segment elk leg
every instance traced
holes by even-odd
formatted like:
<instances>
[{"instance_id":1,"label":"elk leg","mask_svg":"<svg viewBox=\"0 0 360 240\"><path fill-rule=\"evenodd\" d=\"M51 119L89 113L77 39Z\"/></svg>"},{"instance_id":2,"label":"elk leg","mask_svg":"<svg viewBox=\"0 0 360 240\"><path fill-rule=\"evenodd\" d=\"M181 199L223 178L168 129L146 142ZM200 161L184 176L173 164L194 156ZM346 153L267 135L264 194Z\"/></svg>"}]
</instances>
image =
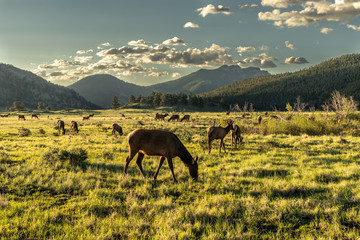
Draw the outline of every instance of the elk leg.
<instances>
[{"instance_id":1,"label":"elk leg","mask_svg":"<svg viewBox=\"0 0 360 240\"><path fill-rule=\"evenodd\" d=\"M144 154L139 152L138 155L137 160L136 162L140 171L144 177L146 177L143 171L142 166L142 161L144 157Z\"/></svg>"},{"instance_id":2,"label":"elk leg","mask_svg":"<svg viewBox=\"0 0 360 240\"><path fill-rule=\"evenodd\" d=\"M220 141L219 149L219 153L221 153L221 149L223 142L222 138Z\"/></svg>"},{"instance_id":3,"label":"elk leg","mask_svg":"<svg viewBox=\"0 0 360 240\"><path fill-rule=\"evenodd\" d=\"M124 170L124 174L128 173L127 172L127 169L130 162L134 157L135 156L137 152L133 151L130 151L129 155L126 159L126 162Z\"/></svg>"},{"instance_id":4,"label":"elk leg","mask_svg":"<svg viewBox=\"0 0 360 240\"><path fill-rule=\"evenodd\" d=\"M173 168L172 158L170 158L168 157L167 159L169 167L172 173L174 183L178 182L177 181L175 177L174 171Z\"/></svg>"},{"instance_id":5,"label":"elk leg","mask_svg":"<svg viewBox=\"0 0 360 240\"><path fill-rule=\"evenodd\" d=\"M154 176L154 180L156 180L157 176L162 165L165 159L164 155L163 157L162 155L160 158L158 167L156 172Z\"/></svg>"},{"instance_id":6,"label":"elk leg","mask_svg":"<svg viewBox=\"0 0 360 240\"><path fill-rule=\"evenodd\" d=\"M208 139L208 151L209 155L211 151L211 141L212 140Z\"/></svg>"},{"instance_id":7,"label":"elk leg","mask_svg":"<svg viewBox=\"0 0 360 240\"><path fill-rule=\"evenodd\" d=\"M225 147L225 143L224 143L223 139L221 140L224 151L226 153Z\"/></svg>"}]
</instances>

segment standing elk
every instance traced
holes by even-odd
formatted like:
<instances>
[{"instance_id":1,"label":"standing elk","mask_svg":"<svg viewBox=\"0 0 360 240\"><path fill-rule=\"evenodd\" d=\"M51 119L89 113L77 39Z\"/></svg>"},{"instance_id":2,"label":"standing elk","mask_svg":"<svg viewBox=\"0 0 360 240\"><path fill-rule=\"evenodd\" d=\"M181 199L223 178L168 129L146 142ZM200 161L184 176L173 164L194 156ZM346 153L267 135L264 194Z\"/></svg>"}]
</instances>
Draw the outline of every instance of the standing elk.
<instances>
[{"instance_id":1,"label":"standing elk","mask_svg":"<svg viewBox=\"0 0 360 240\"><path fill-rule=\"evenodd\" d=\"M112 125L112 134L115 134L117 131L121 137L123 134L122 127L115 123Z\"/></svg>"},{"instance_id":2,"label":"standing elk","mask_svg":"<svg viewBox=\"0 0 360 240\"><path fill-rule=\"evenodd\" d=\"M94 117L94 112L93 114L89 114L89 116L87 117L91 118L89 117Z\"/></svg>"},{"instance_id":3,"label":"standing elk","mask_svg":"<svg viewBox=\"0 0 360 240\"><path fill-rule=\"evenodd\" d=\"M25 122L26 118L25 120L25 115L18 115L18 120L23 119Z\"/></svg>"},{"instance_id":4,"label":"standing elk","mask_svg":"<svg viewBox=\"0 0 360 240\"><path fill-rule=\"evenodd\" d=\"M35 118L39 119L38 114L31 114L31 119L34 118Z\"/></svg>"},{"instance_id":5,"label":"standing elk","mask_svg":"<svg viewBox=\"0 0 360 240\"><path fill-rule=\"evenodd\" d=\"M185 121L190 121L190 115L184 115L183 118L181 118L180 122L184 121L187 120Z\"/></svg>"},{"instance_id":6,"label":"standing elk","mask_svg":"<svg viewBox=\"0 0 360 240\"><path fill-rule=\"evenodd\" d=\"M179 139L174 133L162 130L155 130L137 129L132 132L128 135L129 151L129 155L126 159L126 164L124 170L124 174L126 174L129 163L137 153L138 155L136 163L139 169L143 176L145 177L142 167L142 162L144 155L155 156L161 156L160 158L158 167L154 176L154 180L156 180L159 171L165 159L166 158L173 177L173 181L177 182L174 172L173 167L172 159L178 156L187 167L190 175L193 179L197 180L198 176L198 163L197 165L198 156L194 159Z\"/></svg>"},{"instance_id":7,"label":"standing elk","mask_svg":"<svg viewBox=\"0 0 360 240\"><path fill-rule=\"evenodd\" d=\"M85 120L89 120L90 116L86 116L88 117L83 117L83 122Z\"/></svg>"},{"instance_id":8,"label":"standing elk","mask_svg":"<svg viewBox=\"0 0 360 240\"><path fill-rule=\"evenodd\" d=\"M262 120L262 118L260 114L257 118L257 122L259 126L260 125Z\"/></svg>"},{"instance_id":9,"label":"standing elk","mask_svg":"<svg viewBox=\"0 0 360 240\"><path fill-rule=\"evenodd\" d=\"M155 120L161 120L159 119L164 120L165 120L165 117L169 115L167 113L163 114L156 113L155 118Z\"/></svg>"},{"instance_id":10,"label":"standing elk","mask_svg":"<svg viewBox=\"0 0 360 240\"><path fill-rule=\"evenodd\" d=\"M58 120L57 125L58 131L60 136L60 130L62 130L62 134L65 135L65 130L64 125L65 127L64 121L60 120Z\"/></svg>"},{"instance_id":11,"label":"standing elk","mask_svg":"<svg viewBox=\"0 0 360 240\"><path fill-rule=\"evenodd\" d=\"M223 147L225 153L225 145L223 140L225 136L229 133L229 131L234 129L233 126L233 122L232 120L228 120L227 122L227 126L225 128L218 126L219 127L212 126L207 129L207 134L208 138L207 141L209 153L210 155L211 149L211 142L216 139L220 139L219 152L220 154L221 152L221 147Z\"/></svg>"},{"instance_id":12,"label":"standing elk","mask_svg":"<svg viewBox=\"0 0 360 240\"><path fill-rule=\"evenodd\" d=\"M237 144L241 144L243 140L243 137L241 135L241 130L239 126L235 124L233 126L233 130L231 130L231 145L233 149L233 142L235 147L236 148L237 148Z\"/></svg>"},{"instance_id":13,"label":"standing elk","mask_svg":"<svg viewBox=\"0 0 360 240\"><path fill-rule=\"evenodd\" d=\"M72 129L77 133L79 133L78 124L76 121L71 121L71 129Z\"/></svg>"},{"instance_id":14,"label":"standing elk","mask_svg":"<svg viewBox=\"0 0 360 240\"><path fill-rule=\"evenodd\" d=\"M168 122L172 121L170 120L175 121L175 120L179 121L180 116L176 114L173 114L168 120Z\"/></svg>"}]
</instances>

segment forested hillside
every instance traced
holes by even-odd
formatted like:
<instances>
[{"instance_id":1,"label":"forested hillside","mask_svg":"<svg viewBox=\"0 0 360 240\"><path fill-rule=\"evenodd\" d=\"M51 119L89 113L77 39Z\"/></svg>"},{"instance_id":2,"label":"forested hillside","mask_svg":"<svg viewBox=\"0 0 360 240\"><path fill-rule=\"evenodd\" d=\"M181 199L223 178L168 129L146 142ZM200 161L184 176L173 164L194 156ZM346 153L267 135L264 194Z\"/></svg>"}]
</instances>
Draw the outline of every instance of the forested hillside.
<instances>
[{"instance_id":1,"label":"forested hillside","mask_svg":"<svg viewBox=\"0 0 360 240\"><path fill-rule=\"evenodd\" d=\"M256 110L268 110L275 106L279 109L285 110L285 104L289 102L292 104L299 95L302 102L306 102L310 105L314 105L316 108L320 108L322 104L330 98L330 93L336 90L347 96L353 96L355 100L360 101L360 54L343 55L338 58L332 59L310 68L292 73L288 73L273 75L263 76L255 78L243 80L201 95L203 97L212 98L216 101L222 98L229 104L242 104L246 102L253 103Z\"/></svg>"}]
</instances>

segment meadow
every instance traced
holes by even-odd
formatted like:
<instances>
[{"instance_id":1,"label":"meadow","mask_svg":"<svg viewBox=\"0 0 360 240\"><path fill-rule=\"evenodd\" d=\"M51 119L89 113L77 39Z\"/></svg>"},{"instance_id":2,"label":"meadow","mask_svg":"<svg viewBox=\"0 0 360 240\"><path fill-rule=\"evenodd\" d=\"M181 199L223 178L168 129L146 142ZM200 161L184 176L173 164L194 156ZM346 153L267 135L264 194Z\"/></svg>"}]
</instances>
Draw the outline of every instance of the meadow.
<instances>
[{"instance_id":1,"label":"meadow","mask_svg":"<svg viewBox=\"0 0 360 240\"><path fill-rule=\"evenodd\" d=\"M312 121L309 113L298 113L290 119L271 119L262 113L254 113L244 117L239 113L179 113L191 115L190 122L154 121L155 110L62 111L41 114L39 121L26 114L27 121L18 120L15 114L0 120L0 239L295 239L360 239L360 190L359 186L360 172L360 122L355 118L350 122L336 123L334 114L314 113ZM166 161L161 168L156 183L152 178L158 165L159 157L144 156L143 169L148 176L144 178L137 167L134 158L130 164L127 175L122 174L128 152L126 135L137 128L165 129L175 133L193 156L199 156L199 181L192 180L185 166L178 157L173 160L175 173L179 183L173 183ZM230 134L225 139L227 152L219 154L217 139L212 144L212 152L208 155L206 144L206 128L214 122L224 125L227 118L233 119L242 129L244 141L237 149L231 149ZM59 135L55 127L58 119L65 120L66 135ZM117 123L123 128L124 136L111 135L112 123ZM80 132L76 134L69 129L72 119L79 123ZM89 113L95 113L94 117L87 121L81 119ZM260 126L256 120L257 114L263 114L263 120Z\"/></svg>"}]
</instances>

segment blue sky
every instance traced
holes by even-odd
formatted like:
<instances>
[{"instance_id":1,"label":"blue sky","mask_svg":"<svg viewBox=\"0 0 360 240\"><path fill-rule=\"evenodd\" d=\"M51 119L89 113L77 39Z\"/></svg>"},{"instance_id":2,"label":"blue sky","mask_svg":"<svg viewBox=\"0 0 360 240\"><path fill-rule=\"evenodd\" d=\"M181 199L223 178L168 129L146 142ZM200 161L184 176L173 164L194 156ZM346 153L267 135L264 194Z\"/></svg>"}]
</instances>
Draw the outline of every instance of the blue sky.
<instances>
[{"instance_id":1,"label":"blue sky","mask_svg":"<svg viewBox=\"0 0 360 240\"><path fill-rule=\"evenodd\" d=\"M67 0L0 0L0 62L10 64L33 72L52 82L68 85L86 76L101 73L111 74L123 80L141 85L148 85L175 79L202 68L215 68L225 64L236 64L242 67L259 67L272 73L289 72L309 67L326 60L346 54L360 52L360 1L352 0L312 0L225 0L221 1L199 0Z\"/></svg>"}]
</instances>

